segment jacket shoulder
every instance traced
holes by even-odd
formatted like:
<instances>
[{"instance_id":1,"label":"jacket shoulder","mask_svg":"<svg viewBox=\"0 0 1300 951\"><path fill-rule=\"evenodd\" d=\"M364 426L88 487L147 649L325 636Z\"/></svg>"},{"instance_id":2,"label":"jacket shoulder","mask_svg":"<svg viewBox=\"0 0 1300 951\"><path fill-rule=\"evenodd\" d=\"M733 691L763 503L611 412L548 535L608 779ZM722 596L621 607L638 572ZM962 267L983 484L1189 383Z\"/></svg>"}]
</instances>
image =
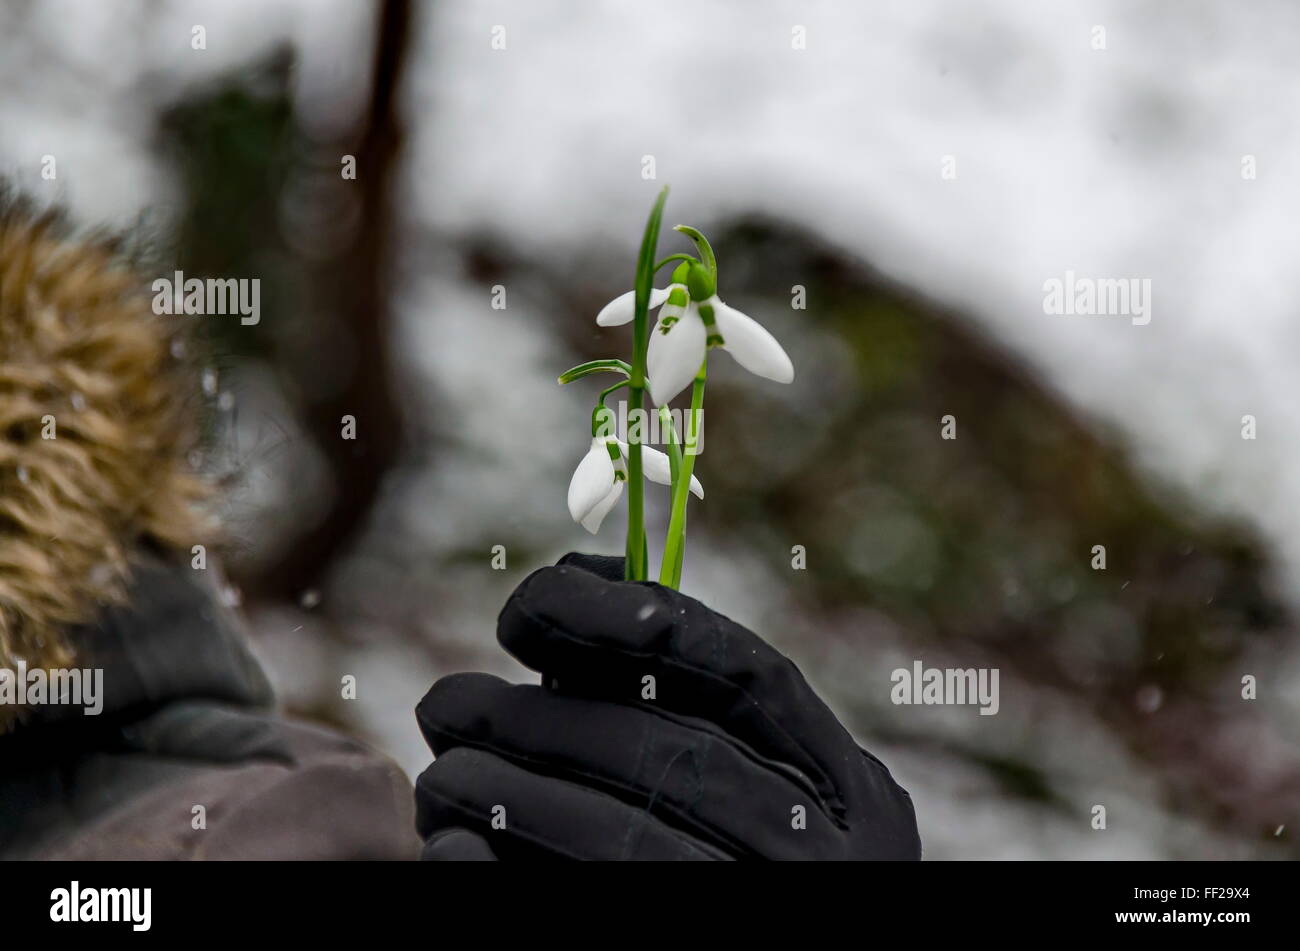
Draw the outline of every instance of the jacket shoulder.
<instances>
[{"instance_id":1,"label":"jacket shoulder","mask_svg":"<svg viewBox=\"0 0 1300 951\"><path fill-rule=\"evenodd\" d=\"M213 727L225 737L218 745L229 749L228 739L240 735L243 747L233 760L208 756L176 764L180 750L169 749L166 743L142 750L150 763L142 762L137 754L120 768L149 771L154 777L144 789L46 849L40 857L55 859L333 860L404 860L418 858L420 843L415 830L413 793L410 781L394 762L356 741L324 729L266 714L227 711ZM157 782L159 770L172 773L167 781Z\"/></svg>"}]
</instances>

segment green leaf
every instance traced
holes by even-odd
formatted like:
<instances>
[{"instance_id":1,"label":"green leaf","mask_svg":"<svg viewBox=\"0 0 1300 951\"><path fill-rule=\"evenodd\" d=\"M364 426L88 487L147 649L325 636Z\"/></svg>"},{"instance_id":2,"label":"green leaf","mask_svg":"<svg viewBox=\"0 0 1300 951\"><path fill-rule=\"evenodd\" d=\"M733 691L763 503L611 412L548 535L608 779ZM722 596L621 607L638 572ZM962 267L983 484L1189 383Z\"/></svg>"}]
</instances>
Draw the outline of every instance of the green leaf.
<instances>
[{"instance_id":1,"label":"green leaf","mask_svg":"<svg viewBox=\"0 0 1300 951\"><path fill-rule=\"evenodd\" d=\"M629 391L629 416L635 411L643 411L648 330L648 308L655 270L655 258L663 214L669 190L666 185L656 198L645 227L636 269L633 345L633 354ZM644 483L640 442L629 441L628 462L628 522L625 567L625 577L630 580L648 580L648 552L644 522Z\"/></svg>"},{"instance_id":2,"label":"green leaf","mask_svg":"<svg viewBox=\"0 0 1300 951\"><path fill-rule=\"evenodd\" d=\"M630 377L632 370L630 365L620 359L600 359L586 362L569 369L559 376L557 382L562 385L570 383L590 375L600 372L621 372Z\"/></svg>"}]
</instances>

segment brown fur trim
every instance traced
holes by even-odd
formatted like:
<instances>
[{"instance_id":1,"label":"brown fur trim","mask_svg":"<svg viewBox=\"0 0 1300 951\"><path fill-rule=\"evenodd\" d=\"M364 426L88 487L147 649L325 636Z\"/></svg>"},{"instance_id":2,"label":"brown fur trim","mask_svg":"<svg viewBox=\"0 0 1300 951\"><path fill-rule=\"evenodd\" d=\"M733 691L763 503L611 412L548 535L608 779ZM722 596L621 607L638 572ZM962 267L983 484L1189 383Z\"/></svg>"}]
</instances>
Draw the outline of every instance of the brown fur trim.
<instances>
[{"instance_id":1,"label":"brown fur trim","mask_svg":"<svg viewBox=\"0 0 1300 951\"><path fill-rule=\"evenodd\" d=\"M126 264L110 240L73 237L54 214L35 214L22 202L0 196L0 667L12 667L21 658L32 668L65 666L75 653L66 636L68 626L92 620L102 604L121 602L129 575L130 552L144 540L184 551L206 540L211 527L201 509L207 489L188 461L197 442L196 399L188 382L194 378L171 356L181 322L152 314L145 281ZM0 730L13 715L0 706Z\"/></svg>"}]
</instances>

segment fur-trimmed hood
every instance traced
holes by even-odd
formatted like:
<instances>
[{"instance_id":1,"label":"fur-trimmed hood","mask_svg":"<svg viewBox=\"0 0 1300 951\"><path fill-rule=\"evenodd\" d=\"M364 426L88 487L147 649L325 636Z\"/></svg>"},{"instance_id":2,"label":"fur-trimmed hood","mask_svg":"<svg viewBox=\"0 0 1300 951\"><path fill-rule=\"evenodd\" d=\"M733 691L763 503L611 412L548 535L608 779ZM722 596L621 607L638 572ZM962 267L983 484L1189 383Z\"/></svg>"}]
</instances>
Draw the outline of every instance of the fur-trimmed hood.
<instances>
[{"instance_id":1,"label":"fur-trimmed hood","mask_svg":"<svg viewBox=\"0 0 1300 951\"><path fill-rule=\"evenodd\" d=\"M188 370L177 356L185 354L180 321L152 314L147 281L127 264L112 240L74 236L55 214L34 214L25 203L0 194L0 666L59 667L72 663L76 652L68 633L72 626L91 622L105 606L123 601L134 554L142 545L188 552L193 544L208 543L208 522L201 512L206 487L190 465L197 438L197 401ZM0 708L0 731L12 720L14 711Z\"/></svg>"}]
</instances>

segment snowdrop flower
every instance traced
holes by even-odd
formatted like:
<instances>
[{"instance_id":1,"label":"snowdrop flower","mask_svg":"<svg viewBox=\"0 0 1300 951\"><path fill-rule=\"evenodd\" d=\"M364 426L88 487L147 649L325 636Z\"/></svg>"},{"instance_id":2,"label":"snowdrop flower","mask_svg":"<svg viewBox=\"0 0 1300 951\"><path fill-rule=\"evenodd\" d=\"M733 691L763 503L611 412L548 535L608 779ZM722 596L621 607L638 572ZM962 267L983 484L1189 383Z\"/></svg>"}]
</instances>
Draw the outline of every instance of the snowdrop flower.
<instances>
[{"instance_id":1,"label":"snowdrop flower","mask_svg":"<svg viewBox=\"0 0 1300 951\"><path fill-rule=\"evenodd\" d=\"M680 315L666 315L662 311L650 339L647 360L648 385L655 404L665 405L691 383L704 360L708 347L720 347L727 350L744 368L757 375L782 383L792 382L794 374L792 362L776 339L756 321L722 301L717 295L715 281L707 269L692 262L686 276L690 300Z\"/></svg>"},{"instance_id":2,"label":"snowdrop flower","mask_svg":"<svg viewBox=\"0 0 1300 951\"><path fill-rule=\"evenodd\" d=\"M592 438L591 447L576 468L568 490L568 505L572 518L591 533L596 535L604 518L618 501L627 478L626 458L629 450L628 444L611 436L598 435ZM645 477L658 484L671 485L671 469L669 457L664 453L643 444L642 449L642 466ZM703 488L698 479L692 476L690 490L697 498L703 499Z\"/></svg>"},{"instance_id":3,"label":"snowdrop flower","mask_svg":"<svg viewBox=\"0 0 1300 951\"><path fill-rule=\"evenodd\" d=\"M768 331L751 318L726 304L716 295L715 282L708 270L699 264L684 263L673 272L673 282L666 290L652 289L650 307L661 306L656 325L650 336L647 364L648 383L652 398L657 405L665 405L691 383L703 362L708 347L720 347L727 350L743 367L756 374L781 383L791 383L794 374L793 365L782 347ZM605 306L596 318L600 326L619 326L634 318L634 292L627 292Z\"/></svg>"}]
</instances>

